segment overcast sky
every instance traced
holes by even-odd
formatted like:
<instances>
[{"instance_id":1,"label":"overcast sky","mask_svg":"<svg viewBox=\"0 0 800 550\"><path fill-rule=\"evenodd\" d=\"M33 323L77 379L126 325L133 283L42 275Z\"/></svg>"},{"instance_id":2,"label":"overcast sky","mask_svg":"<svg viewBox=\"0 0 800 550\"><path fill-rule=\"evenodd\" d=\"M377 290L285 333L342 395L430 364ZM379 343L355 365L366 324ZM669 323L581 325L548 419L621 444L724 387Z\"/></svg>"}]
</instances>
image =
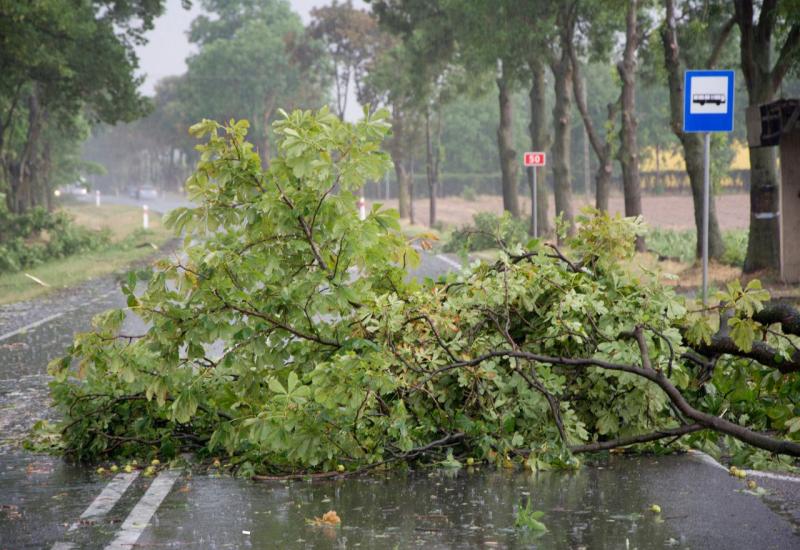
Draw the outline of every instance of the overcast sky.
<instances>
[{"instance_id":1,"label":"overcast sky","mask_svg":"<svg viewBox=\"0 0 800 550\"><path fill-rule=\"evenodd\" d=\"M156 81L167 76L183 74L186 69L185 58L194 51L194 46L189 43L186 34L193 19L200 13L199 0L193 2L194 6L189 11L182 9L180 0L167 0L167 7L164 15L156 20L154 29L147 34L149 42L144 46L137 48L140 64L140 73L146 77L141 90L147 95L153 95ZM309 19L309 13L314 7L330 4L331 0L289 0L292 7L302 18L306 24ZM351 114L351 105L354 113L358 113L358 107L352 98L348 102L348 115ZM355 7L367 8L361 0L354 0Z\"/></svg>"}]
</instances>

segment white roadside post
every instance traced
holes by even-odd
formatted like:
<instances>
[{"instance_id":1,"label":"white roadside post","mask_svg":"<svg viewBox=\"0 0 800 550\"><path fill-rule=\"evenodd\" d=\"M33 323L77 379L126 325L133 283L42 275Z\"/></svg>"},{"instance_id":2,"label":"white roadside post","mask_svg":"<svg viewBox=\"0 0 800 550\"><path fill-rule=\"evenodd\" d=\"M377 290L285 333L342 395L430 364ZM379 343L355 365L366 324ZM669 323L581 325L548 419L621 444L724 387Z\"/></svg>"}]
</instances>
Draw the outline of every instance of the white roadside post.
<instances>
[{"instance_id":1,"label":"white roadside post","mask_svg":"<svg viewBox=\"0 0 800 550\"><path fill-rule=\"evenodd\" d=\"M100 190L96 190L95 193L95 201L96 207L100 207L101 203L101 201Z\"/></svg>"},{"instance_id":2,"label":"white roadside post","mask_svg":"<svg viewBox=\"0 0 800 550\"><path fill-rule=\"evenodd\" d=\"M710 177L710 132L731 132L733 128L734 88L734 70L686 70L684 77L684 120L683 131L689 133L704 133L704 177L701 245L702 261L702 301L705 306L708 302L708 265L709 243Z\"/></svg>"},{"instance_id":3,"label":"white roadside post","mask_svg":"<svg viewBox=\"0 0 800 550\"><path fill-rule=\"evenodd\" d=\"M359 212L359 219L363 221L364 220L366 219L366 205L365 198L362 194L357 202L357 204Z\"/></svg>"},{"instance_id":4,"label":"white roadside post","mask_svg":"<svg viewBox=\"0 0 800 550\"><path fill-rule=\"evenodd\" d=\"M532 179L531 190L531 218L532 234L534 238L538 238L538 196L537 185L538 167L546 165L546 152L524 152L523 159L524 166L528 169Z\"/></svg>"},{"instance_id":5,"label":"white roadside post","mask_svg":"<svg viewBox=\"0 0 800 550\"><path fill-rule=\"evenodd\" d=\"M148 207L147 205L143 205L143 229L147 230L149 227L149 216Z\"/></svg>"}]
</instances>

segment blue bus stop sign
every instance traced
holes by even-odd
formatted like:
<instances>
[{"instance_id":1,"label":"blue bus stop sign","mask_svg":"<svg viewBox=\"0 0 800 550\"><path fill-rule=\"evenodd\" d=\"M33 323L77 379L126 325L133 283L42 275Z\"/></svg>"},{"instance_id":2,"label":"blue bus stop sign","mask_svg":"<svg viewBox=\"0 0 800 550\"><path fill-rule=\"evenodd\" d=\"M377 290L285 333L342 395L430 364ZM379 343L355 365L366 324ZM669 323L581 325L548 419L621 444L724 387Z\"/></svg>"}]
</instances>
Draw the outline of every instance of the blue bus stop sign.
<instances>
[{"instance_id":1,"label":"blue bus stop sign","mask_svg":"<svg viewBox=\"0 0 800 550\"><path fill-rule=\"evenodd\" d=\"M687 70L685 74L684 89L684 132L731 132L733 128L734 88L734 70Z\"/></svg>"}]
</instances>

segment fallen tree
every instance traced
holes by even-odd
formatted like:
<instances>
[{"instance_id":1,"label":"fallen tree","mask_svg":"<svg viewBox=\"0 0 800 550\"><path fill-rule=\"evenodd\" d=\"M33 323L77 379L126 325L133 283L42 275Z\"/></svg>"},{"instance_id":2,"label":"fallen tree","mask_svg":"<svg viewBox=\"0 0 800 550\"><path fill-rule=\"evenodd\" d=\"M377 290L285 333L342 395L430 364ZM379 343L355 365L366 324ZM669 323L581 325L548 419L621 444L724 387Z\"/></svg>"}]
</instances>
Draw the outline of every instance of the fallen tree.
<instances>
[{"instance_id":1,"label":"fallen tree","mask_svg":"<svg viewBox=\"0 0 800 550\"><path fill-rule=\"evenodd\" d=\"M634 266L634 244L641 222L587 211L564 251L536 241L504 251L494 264L481 263L437 281L407 281L406 267L418 262L418 253L401 234L396 212L374 207L363 222L356 216L354 191L368 178L379 178L389 164L379 145L388 129L385 112L370 114L353 126L324 111L288 113L274 128L280 137L279 154L265 171L246 138L246 121L224 127L206 120L192 128L193 135L206 138L197 170L185 187L199 207L173 211L167 223L186 235L183 254L125 282L129 310L150 324L145 334L124 333L125 310L113 310L96 317L93 331L79 335L64 357L51 363L53 398L64 416L60 428L66 454L81 460L150 455L169 458L186 449L207 457L226 454L242 474L272 477L354 473L403 462L472 459L503 463L524 462L531 468L577 465L574 454L639 444L668 446L678 440L717 453L722 447L739 462L759 463L775 455L800 456L797 359L797 311L786 304L771 304L758 283L729 285L709 308L678 296L655 275Z\"/></svg>"}]
</instances>

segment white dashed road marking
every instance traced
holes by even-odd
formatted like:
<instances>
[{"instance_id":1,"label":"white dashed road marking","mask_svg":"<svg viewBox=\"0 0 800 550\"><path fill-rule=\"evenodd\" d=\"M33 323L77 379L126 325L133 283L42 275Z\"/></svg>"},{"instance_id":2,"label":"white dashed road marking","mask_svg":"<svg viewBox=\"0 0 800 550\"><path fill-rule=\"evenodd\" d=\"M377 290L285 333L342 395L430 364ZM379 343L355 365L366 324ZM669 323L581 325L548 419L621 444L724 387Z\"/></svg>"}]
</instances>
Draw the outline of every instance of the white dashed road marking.
<instances>
[{"instance_id":1,"label":"white dashed road marking","mask_svg":"<svg viewBox=\"0 0 800 550\"><path fill-rule=\"evenodd\" d=\"M40 320L0 336L0 341L10 338L19 334L24 333L31 329L35 328L39 326L63 316L67 312L61 312L44 318Z\"/></svg>"},{"instance_id":2,"label":"white dashed road marking","mask_svg":"<svg viewBox=\"0 0 800 550\"><path fill-rule=\"evenodd\" d=\"M107 546L105 550L129 550L137 541L149 523L152 517L181 474L180 470L165 470L157 476L147 491L133 509L123 523L119 532L113 541Z\"/></svg>"},{"instance_id":3,"label":"white dashed road marking","mask_svg":"<svg viewBox=\"0 0 800 550\"><path fill-rule=\"evenodd\" d=\"M121 473L116 475L106 486L103 490L80 516L80 520L95 519L103 516L108 513L122 496L131 484L139 475L138 470L130 473ZM73 543L57 542L51 548L51 550L68 550L75 547ZM80 524L80 521L74 523L69 527L68 532L77 529Z\"/></svg>"},{"instance_id":4,"label":"white dashed road marking","mask_svg":"<svg viewBox=\"0 0 800 550\"><path fill-rule=\"evenodd\" d=\"M32 329L47 323L56 319L79 308L75 308L54 314L15 330L0 336L0 341L2 341L12 337L26 332ZM105 293L86 303L81 305L80 307L84 307L89 304L96 302L107 297L116 292L116 289Z\"/></svg>"},{"instance_id":5,"label":"white dashed road marking","mask_svg":"<svg viewBox=\"0 0 800 550\"><path fill-rule=\"evenodd\" d=\"M122 496L131 484L139 475L138 470L130 473L123 473L119 474L109 483L84 512L80 517L81 520L100 517L108 513ZM80 523L76 522L71 525L69 529L71 531L77 528Z\"/></svg>"}]
</instances>

